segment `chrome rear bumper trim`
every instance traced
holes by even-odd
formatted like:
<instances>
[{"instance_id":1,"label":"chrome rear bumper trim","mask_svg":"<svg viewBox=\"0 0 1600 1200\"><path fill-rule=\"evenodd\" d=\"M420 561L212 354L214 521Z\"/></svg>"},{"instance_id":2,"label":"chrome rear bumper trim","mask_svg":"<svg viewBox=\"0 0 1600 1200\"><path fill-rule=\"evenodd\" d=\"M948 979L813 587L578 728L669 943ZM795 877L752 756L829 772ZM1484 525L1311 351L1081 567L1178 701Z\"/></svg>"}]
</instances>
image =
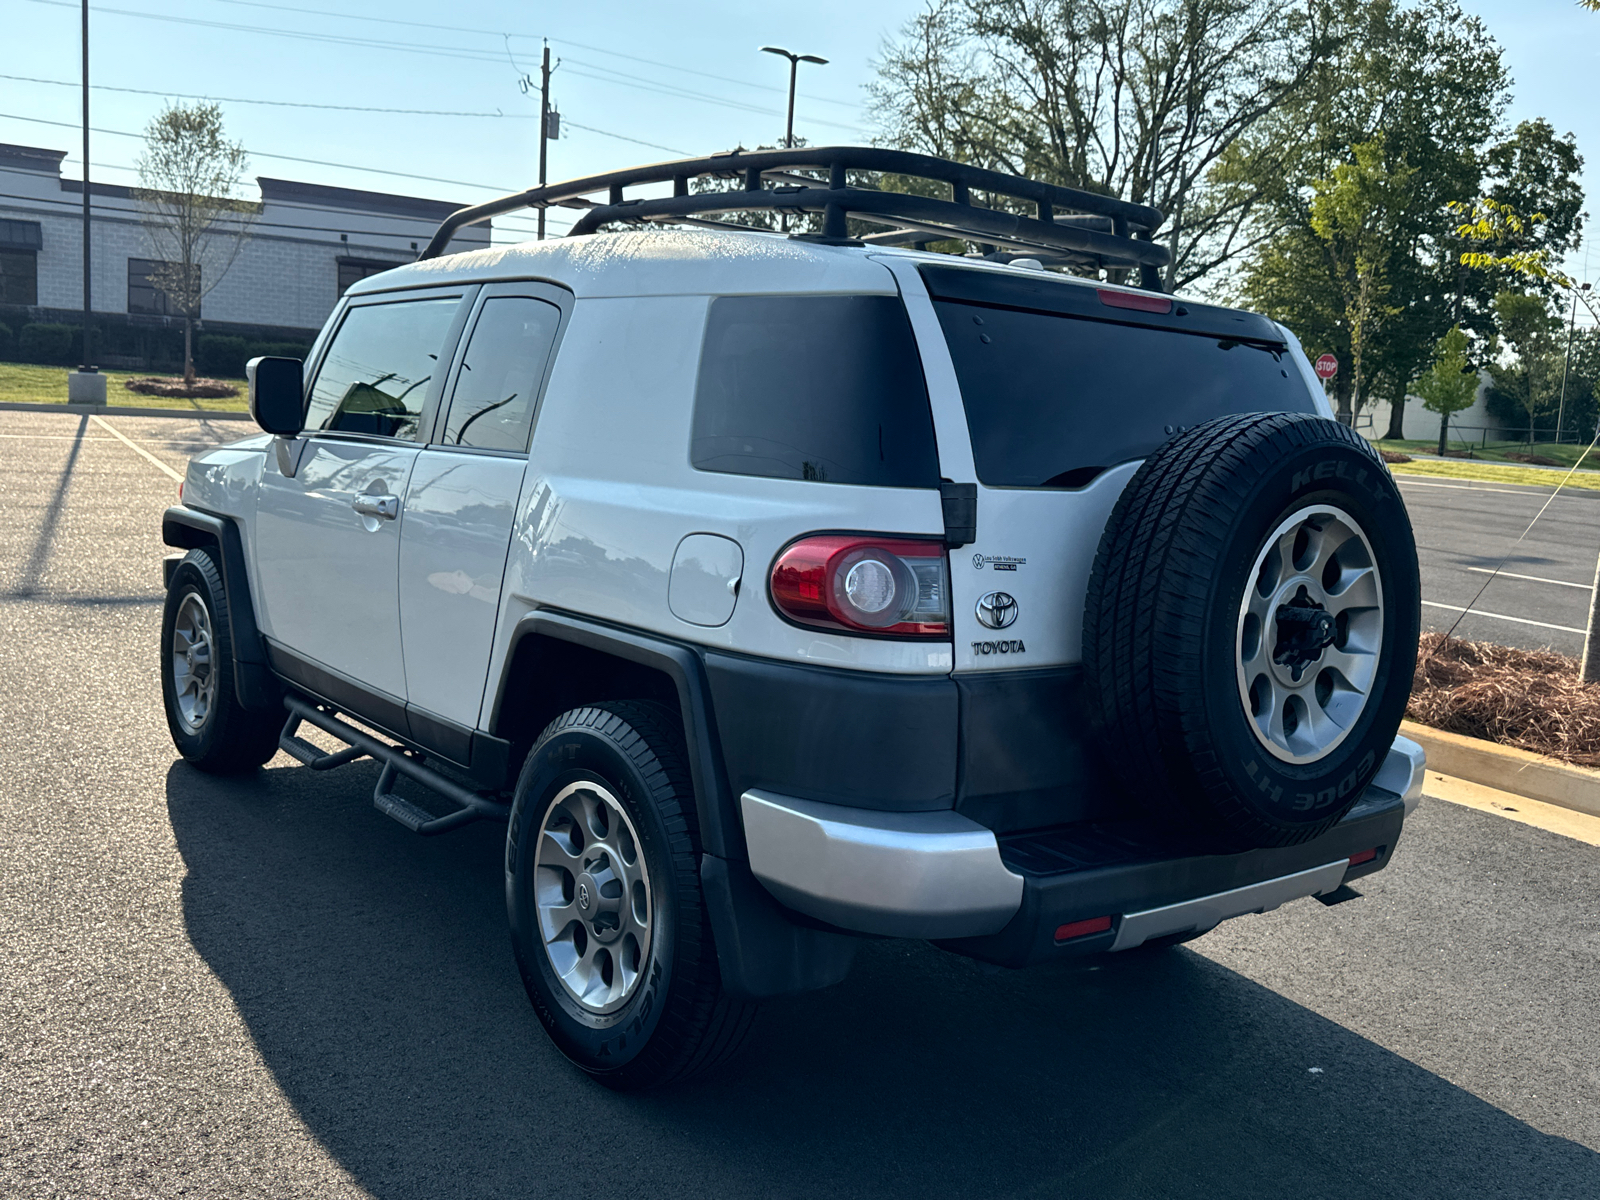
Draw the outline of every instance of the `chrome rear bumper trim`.
<instances>
[{"instance_id":1,"label":"chrome rear bumper trim","mask_svg":"<svg viewBox=\"0 0 1600 1200\"><path fill-rule=\"evenodd\" d=\"M1349 866L1349 859L1340 859L1321 866L1238 888L1161 907L1122 915L1111 951L1118 951L1135 948L1151 938L1192 931L1203 932L1232 917L1271 911L1291 900L1336 890L1342 883Z\"/></svg>"},{"instance_id":2,"label":"chrome rear bumper trim","mask_svg":"<svg viewBox=\"0 0 1600 1200\"><path fill-rule=\"evenodd\" d=\"M993 832L952 811L900 813L858 809L752 790L742 794L741 806L752 872L777 899L797 911L852 931L926 939L975 936L998 932L1019 911L1024 880L1003 864Z\"/></svg>"}]
</instances>

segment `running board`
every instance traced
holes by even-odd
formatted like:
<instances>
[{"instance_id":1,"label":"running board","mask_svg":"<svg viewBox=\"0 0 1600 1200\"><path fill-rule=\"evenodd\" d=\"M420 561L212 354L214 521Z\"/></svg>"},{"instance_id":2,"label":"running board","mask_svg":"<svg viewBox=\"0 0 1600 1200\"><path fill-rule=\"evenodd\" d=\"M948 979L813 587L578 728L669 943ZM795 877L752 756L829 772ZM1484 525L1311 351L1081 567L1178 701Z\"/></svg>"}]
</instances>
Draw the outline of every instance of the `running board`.
<instances>
[{"instance_id":1,"label":"running board","mask_svg":"<svg viewBox=\"0 0 1600 1200\"><path fill-rule=\"evenodd\" d=\"M280 749L313 770L329 770L362 757L370 757L384 765L372 797L375 809L424 837L444 833L480 819L506 820L509 816L509 806L461 786L400 748L389 744L291 694L283 700L289 714L279 741ZM456 811L438 817L394 792L399 775L404 775L458 805ZM301 721L307 721L347 744L347 749L327 753L296 735Z\"/></svg>"}]
</instances>

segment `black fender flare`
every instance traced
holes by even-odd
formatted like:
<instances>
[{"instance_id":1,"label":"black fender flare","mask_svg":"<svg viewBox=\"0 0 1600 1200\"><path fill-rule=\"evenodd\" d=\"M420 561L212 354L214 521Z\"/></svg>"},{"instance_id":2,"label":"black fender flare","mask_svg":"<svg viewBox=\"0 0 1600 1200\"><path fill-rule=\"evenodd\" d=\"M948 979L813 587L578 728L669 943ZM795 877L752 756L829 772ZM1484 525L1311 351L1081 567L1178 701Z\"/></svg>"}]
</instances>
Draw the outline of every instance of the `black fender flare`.
<instances>
[{"instance_id":1,"label":"black fender flare","mask_svg":"<svg viewBox=\"0 0 1600 1200\"><path fill-rule=\"evenodd\" d=\"M518 647L526 638L539 637L570 643L661 672L672 681L677 690L703 851L721 858L746 858L742 828L730 792L711 708L708 686L700 654L686 645L554 610L540 609L523 616L512 632L501 665L488 727L496 736Z\"/></svg>"},{"instance_id":2,"label":"black fender flare","mask_svg":"<svg viewBox=\"0 0 1600 1200\"><path fill-rule=\"evenodd\" d=\"M798 923L755 879L749 868L742 824L729 787L701 653L691 646L547 608L526 614L514 628L501 665L488 729L497 733L517 648L524 638L539 637L574 644L663 673L677 689L702 845L700 874L725 988L738 997L754 1000L799 993L835 984L848 972L859 938Z\"/></svg>"},{"instance_id":3,"label":"black fender flare","mask_svg":"<svg viewBox=\"0 0 1600 1200\"><path fill-rule=\"evenodd\" d=\"M269 667L265 644L256 621L242 537L235 519L178 504L165 510L162 520L162 543L179 549L214 548L219 555L219 565L228 599L236 697L243 708L257 712L281 708L282 691Z\"/></svg>"}]
</instances>

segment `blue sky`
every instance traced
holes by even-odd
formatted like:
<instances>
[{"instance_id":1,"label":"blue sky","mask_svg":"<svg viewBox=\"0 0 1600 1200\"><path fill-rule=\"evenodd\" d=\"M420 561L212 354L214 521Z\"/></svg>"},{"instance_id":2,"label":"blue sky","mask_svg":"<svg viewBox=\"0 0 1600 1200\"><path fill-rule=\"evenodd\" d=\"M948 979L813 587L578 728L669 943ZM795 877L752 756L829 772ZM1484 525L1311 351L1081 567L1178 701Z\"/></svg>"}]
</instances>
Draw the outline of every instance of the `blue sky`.
<instances>
[{"instance_id":1,"label":"blue sky","mask_svg":"<svg viewBox=\"0 0 1600 1200\"><path fill-rule=\"evenodd\" d=\"M252 152L251 173L466 201L532 185L537 166L537 95L520 89L519 75L537 75L542 37L560 60L552 91L566 121L562 140L552 146L552 179L665 157L772 142L782 134L787 64L757 49L768 42L831 59L826 67L802 67L795 132L815 142L866 140L873 127L866 89L884 42L921 8L919 0L815 0L783 4L689 2L676 5L554 5L496 0L460 0L448 6L401 0L95 0L91 18L91 82L158 93L94 91L92 125L137 134L169 93L222 99L229 131ZM1466 0L1504 46L1516 89L1512 120L1541 115L1577 135L1591 195L1600 189L1600 122L1593 99L1600 20L1566 0ZM74 86L79 78L79 7L76 0L0 0L0 76L0 93L0 141L70 150L66 173L78 176L79 93ZM93 178L131 184L137 139L96 133L92 144ZM236 102L242 99L504 115L446 116L328 110ZM1571 264L1589 279L1600 279L1600 252L1585 248Z\"/></svg>"}]
</instances>

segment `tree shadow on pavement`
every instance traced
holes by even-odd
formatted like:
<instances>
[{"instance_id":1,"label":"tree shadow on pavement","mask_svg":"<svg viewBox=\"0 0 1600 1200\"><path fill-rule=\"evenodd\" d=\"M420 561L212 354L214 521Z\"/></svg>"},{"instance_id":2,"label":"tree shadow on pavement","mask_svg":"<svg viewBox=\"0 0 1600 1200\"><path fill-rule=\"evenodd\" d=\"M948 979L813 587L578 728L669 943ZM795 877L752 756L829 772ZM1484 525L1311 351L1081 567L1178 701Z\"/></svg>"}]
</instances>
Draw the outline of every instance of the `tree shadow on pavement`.
<instances>
[{"instance_id":1,"label":"tree shadow on pavement","mask_svg":"<svg viewBox=\"0 0 1600 1200\"><path fill-rule=\"evenodd\" d=\"M1600 1195L1600 1154L1536 1129L1389 1051L1183 948L1092 971L989 972L915 942L866 943L847 983L823 993L770 1004L741 1056L720 1075L687 1089L642 1097L615 1095L587 1081L550 1046L527 1004L504 931L500 826L482 825L439 839L418 839L370 808L374 769L364 763L329 776L280 767L239 782L207 778L177 763L167 775L168 810L187 869L183 905L191 942L230 991L262 1057L309 1130L379 1200L451 1196L868 1196L1451 1197L1505 1195Z\"/></svg>"}]
</instances>

